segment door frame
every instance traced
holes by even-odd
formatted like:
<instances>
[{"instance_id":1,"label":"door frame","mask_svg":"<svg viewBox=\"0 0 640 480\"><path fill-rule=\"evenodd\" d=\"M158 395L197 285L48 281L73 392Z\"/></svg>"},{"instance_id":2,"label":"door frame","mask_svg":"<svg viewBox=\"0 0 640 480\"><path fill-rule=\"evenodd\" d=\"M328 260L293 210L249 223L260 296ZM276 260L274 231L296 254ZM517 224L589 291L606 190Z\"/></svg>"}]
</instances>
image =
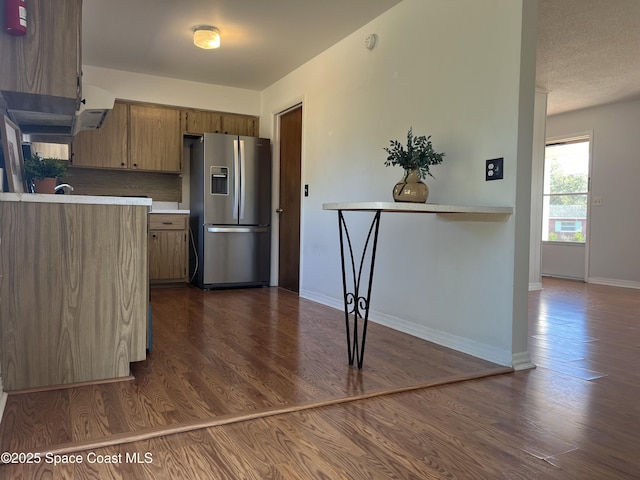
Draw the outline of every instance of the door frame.
<instances>
[{"instance_id":1,"label":"door frame","mask_svg":"<svg viewBox=\"0 0 640 480\"><path fill-rule=\"evenodd\" d=\"M590 270L590 247L591 215L592 188L593 150L594 135L592 130L577 132L545 138L545 152L548 144L566 141L574 141L580 139L588 139L589 145L588 173L587 196L587 223L585 239L584 264L584 272L583 281L589 284ZM543 158L542 178L540 180L542 185L544 179L544 163L546 160L546 154ZM540 205L542 208L542 201L543 193L540 191L541 200ZM540 263L542 267L542 254L541 252ZM545 243L541 241L541 247ZM540 217L542 221L542 215Z\"/></svg>"},{"instance_id":2,"label":"door frame","mask_svg":"<svg viewBox=\"0 0 640 480\"><path fill-rule=\"evenodd\" d=\"M302 126L303 124L301 139L301 184L304 184L305 170L304 152L305 140L304 132L305 118L304 97L298 97L288 102L285 102L283 107L275 109L272 114L273 136L273 152L272 156L273 162L272 181L273 185L272 192L272 225L271 286L278 286L279 282L279 256L280 240L279 236L280 226L280 219L275 210L279 208L280 196L280 141L281 137L280 126L280 117L285 114L299 107L302 107ZM299 249L300 253L299 270L299 296L302 291L302 284L304 265L302 260L304 256L304 222L303 222L305 206L304 200L303 189L300 190L300 242Z\"/></svg>"}]
</instances>

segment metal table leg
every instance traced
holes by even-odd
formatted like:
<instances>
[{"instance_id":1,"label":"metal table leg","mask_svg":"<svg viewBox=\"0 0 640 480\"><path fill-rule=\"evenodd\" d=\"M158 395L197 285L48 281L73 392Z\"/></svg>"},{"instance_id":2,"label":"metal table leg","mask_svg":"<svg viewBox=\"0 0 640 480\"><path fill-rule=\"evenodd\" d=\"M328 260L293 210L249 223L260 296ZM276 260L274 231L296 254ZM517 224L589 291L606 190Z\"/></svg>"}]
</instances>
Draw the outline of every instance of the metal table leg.
<instances>
[{"instance_id":1,"label":"metal table leg","mask_svg":"<svg viewBox=\"0 0 640 480\"><path fill-rule=\"evenodd\" d=\"M372 284L374 269L381 210L376 210L365 242L360 260L356 271L356 261L350 236L342 210L338 210L338 218L340 237L340 244L345 316L349 365L357 364L358 369L362 368L368 320ZM369 247L371 247L369 277L365 282L367 286L366 296L361 295L363 266L365 263ZM350 269L353 282L352 290L347 287L347 269ZM346 265L345 252L345 238L348 249L349 265ZM363 320L361 335L358 335L358 326L359 320Z\"/></svg>"}]
</instances>

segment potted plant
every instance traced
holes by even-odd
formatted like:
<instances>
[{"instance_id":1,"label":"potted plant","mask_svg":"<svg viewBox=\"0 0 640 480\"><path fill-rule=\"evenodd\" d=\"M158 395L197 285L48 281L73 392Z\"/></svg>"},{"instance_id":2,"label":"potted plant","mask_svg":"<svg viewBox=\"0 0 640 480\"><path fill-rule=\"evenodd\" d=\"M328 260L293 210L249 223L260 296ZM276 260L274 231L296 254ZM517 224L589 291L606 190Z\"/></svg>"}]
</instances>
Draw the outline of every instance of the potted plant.
<instances>
[{"instance_id":1,"label":"potted plant","mask_svg":"<svg viewBox=\"0 0 640 480\"><path fill-rule=\"evenodd\" d=\"M33 182L36 193L55 193L55 188L57 183L57 179L66 175L67 171L66 164L61 160L54 158L43 157L38 154L34 154L25 161L25 171L28 181Z\"/></svg>"},{"instance_id":2,"label":"potted plant","mask_svg":"<svg viewBox=\"0 0 640 480\"><path fill-rule=\"evenodd\" d=\"M394 186L393 193L394 200L398 202L411 202L422 203L426 202L428 195L428 187L422 180L428 175L433 177L430 171L429 166L442 163L445 153L439 153L434 150L429 136L413 136L411 127L408 132L406 148L398 140L391 140L389 146L383 149L389 154L385 162L385 166L401 166L405 171L402 180Z\"/></svg>"}]
</instances>

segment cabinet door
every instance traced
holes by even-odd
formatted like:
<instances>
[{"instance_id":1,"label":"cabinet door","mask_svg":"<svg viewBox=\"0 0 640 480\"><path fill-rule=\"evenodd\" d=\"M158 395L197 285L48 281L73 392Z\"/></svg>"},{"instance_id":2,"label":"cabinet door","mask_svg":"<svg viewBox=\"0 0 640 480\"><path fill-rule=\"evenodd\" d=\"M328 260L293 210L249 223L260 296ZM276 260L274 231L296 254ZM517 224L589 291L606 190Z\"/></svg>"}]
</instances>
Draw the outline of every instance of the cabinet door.
<instances>
[{"instance_id":1,"label":"cabinet door","mask_svg":"<svg viewBox=\"0 0 640 480\"><path fill-rule=\"evenodd\" d=\"M72 140L72 165L77 166L100 168L116 168L123 169L128 168L128 105L116 102L113 109L100 129L79 132Z\"/></svg>"},{"instance_id":2,"label":"cabinet door","mask_svg":"<svg viewBox=\"0 0 640 480\"><path fill-rule=\"evenodd\" d=\"M187 270L187 258L188 253L187 248L187 233L183 230L159 230L157 231L150 231L149 238L149 276L151 281L159 282L180 281L186 281L188 275Z\"/></svg>"},{"instance_id":3,"label":"cabinet door","mask_svg":"<svg viewBox=\"0 0 640 480\"><path fill-rule=\"evenodd\" d=\"M220 133L220 120L221 116L219 113L215 112L196 110L183 110L184 120L184 132L189 134L202 135L205 133Z\"/></svg>"},{"instance_id":4,"label":"cabinet door","mask_svg":"<svg viewBox=\"0 0 640 480\"><path fill-rule=\"evenodd\" d=\"M130 168L135 169L151 171L181 172L182 156L182 132L180 120L180 110L175 108L139 105L130 105L129 127L130 135Z\"/></svg>"},{"instance_id":5,"label":"cabinet door","mask_svg":"<svg viewBox=\"0 0 640 480\"><path fill-rule=\"evenodd\" d=\"M0 75L0 90L27 93L72 99L73 105L77 102L80 92L80 41L82 0L51 1L47 0L29 0L28 5L28 24L26 36L12 36L3 31L0 37L0 58L2 58L2 75ZM4 1L1 7L4 11Z\"/></svg>"},{"instance_id":6,"label":"cabinet door","mask_svg":"<svg viewBox=\"0 0 640 480\"><path fill-rule=\"evenodd\" d=\"M257 118L253 117L238 115L221 115L221 133L236 135L258 137L258 127Z\"/></svg>"}]
</instances>

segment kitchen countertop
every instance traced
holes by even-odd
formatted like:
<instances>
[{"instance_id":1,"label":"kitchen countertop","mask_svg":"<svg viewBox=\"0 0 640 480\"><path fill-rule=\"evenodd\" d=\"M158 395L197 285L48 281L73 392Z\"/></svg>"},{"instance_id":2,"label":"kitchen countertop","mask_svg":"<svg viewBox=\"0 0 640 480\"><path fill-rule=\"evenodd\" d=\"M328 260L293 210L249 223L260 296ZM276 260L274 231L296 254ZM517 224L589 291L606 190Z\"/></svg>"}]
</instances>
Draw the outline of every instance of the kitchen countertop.
<instances>
[{"instance_id":1,"label":"kitchen countertop","mask_svg":"<svg viewBox=\"0 0 640 480\"><path fill-rule=\"evenodd\" d=\"M190 210L173 209L152 209L150 213L153 214L183 214L188 215L190 214Z\"/></svg>"},{"instance_id":2,"label":"kitchen countertop","mask_svg":"<svg viewBox=\"0 0 640 480\"><path fill-rule=\"evenodd\" d=\"M0 201L15 202L44 203L77 204L102 205L111 205L152 206L152 198L132 197L98 196L78 195L43 194L23 193L0 193Z\"/></svg>"}]
</instances>

